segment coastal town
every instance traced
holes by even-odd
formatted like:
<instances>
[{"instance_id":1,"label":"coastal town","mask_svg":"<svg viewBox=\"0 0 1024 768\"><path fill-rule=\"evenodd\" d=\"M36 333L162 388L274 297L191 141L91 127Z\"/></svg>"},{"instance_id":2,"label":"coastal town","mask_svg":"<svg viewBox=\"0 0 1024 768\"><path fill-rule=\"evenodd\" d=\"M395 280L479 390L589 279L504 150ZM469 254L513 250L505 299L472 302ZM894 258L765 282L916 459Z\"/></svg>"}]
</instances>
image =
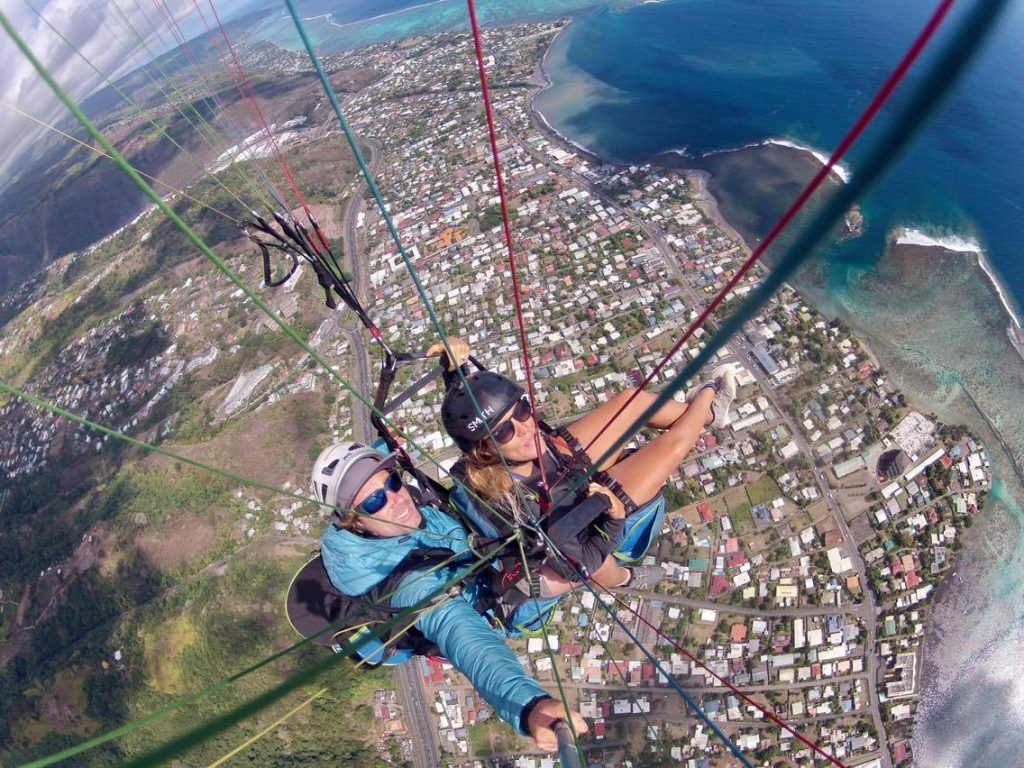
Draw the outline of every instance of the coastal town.
<instances>
[{"instance_id":1,"label":"coastal town","mask_svg":"<svg viewBox=\"0 0 1024 768\"><path fill-rule=\"evenodd\" d=\"M874 768L909 765L929 605L942 581L956 578L956 555L992 484L990 461L975 435L910 406L868 349L842 322L824 316L786 285L717 353L715 363L732 366L739 388L729 426L704 434L663 490L669 508L661 534L644 561L665 574L655 592L573 593L541 635L510 641L524 667L588 718L587 755L604 765L677 765L700 768L740 765L695 706L750 759L763 766L843 765ZM719 214L701 173L605 163L553 133L531 104L544 79L540 59L564 23L556 22L488 29L486 65L493 85L500 161L510 203L526 340L543 416L561 423L627 387L670 385L766 272L758 265L732 290L716 314L662 364L665 355L750 253ZM496 185L467 35L450 34L370 46L334 57L336 66L373 67L381 76L345 100L346 115L364 142L413 268L447 334L463 338L487 367L521 380L525 375ZM254 306L216 276L196 269L176 287L150 295L64 348L40 376L39 396L125 432L159 441L210 428L299 394L330 393L329 438L369 439L368 411L300 352L285 351ZM505 725L446 661L423 657L398 669L395 687L376 691L373 706L382 758L395 742L411 765L552 767L558 764ZM383 218L354 180L344 211L335 211L328 234L343 243L345 262L390 345L421 352L439 335ZM275 311L298 322L315 347L363 393L372 393L370 347L354 322L324 310L312 271L300 269L282 289L262 288ZM109 439L9 399L0 403L0 465L12 477L40 470L55 449L98 453ZM439 423L440 384L423 389L391 415L419 456L449 467L457 455ZM322 524L316 505L250 497L236 527L243 541L265 533L315 536ZM209 377L202 407L167 409L174 387L200 376ZM321 125L293 118L286 126L292 147L323 139ZM12 354L41 342L15 324L0 339L0 352ZM235 265L246 280L260 280L251 256ZM125 233L146 233L156 222L143 215ZM277 353L253 367L252 354ZM403 371L396 389L416 376ZM244 328L262 327L257 342Z\"/></svg>"},{"instance_id":2,"label":"coastal town","mask_svg":"<svg viewBox=\"0 0 1024 768\"><path fill-rule=\"evenodd\" d=\"M648 556L667 576L655 594L631 594L628 611L584 591L558 611L546 635L518 641L519 658L540 679L563 688L592 724L593 744L608 761L649 752L681 766L732 765L735 759L669 685L680 681L739 748L767 765L808 765L819 759L794 730L849 766L902 765L908 761L928 599L949 572L963 531L980 508L992 476L985 453L971 436L910 409L861 342L786 287L718 356L735 369L740 389L729 428L705 435L664 491L671 510L660 540ZM549 420L564 419L644 380L697 313L739 267L747 248L717 214L699 174L606 165L554 136L531 109L535 56L558 25L491 30L487 47L493 83L516 83L496 92L499 155L511 204L528 347L535 366L536 394ZM349 101L352 124L384 146L379 178L411 260L447 332L465 338L491 368L515 377L524 375L486 132L464 130L480 121L478 98L457 38L449 44L375 48L388 75ZM419 671L442 750L428 759L425 746L406 742L410 757L466 765L529 747L495 722L488 707L442 661L422 660ZM387 325L391 341L424 348L437 335L378 213L358 211L357 239L367 256L372 304L394 308ZM441 390L423 391L395 415L417 444L432 453L451 450L437 420ZM402 702L402 685L396 702L381 713L390 734L407 734L420 713ZM654 378L668 383L700 349L704 328ZM729 300L740 301L760 280L757 273L734 288ZM551 758L522 755L516 766L551 766ZM788 722L793 732L771 724L768 712ZM384 117L388 132L373 132Z\"/></svg>"}]
</instances>

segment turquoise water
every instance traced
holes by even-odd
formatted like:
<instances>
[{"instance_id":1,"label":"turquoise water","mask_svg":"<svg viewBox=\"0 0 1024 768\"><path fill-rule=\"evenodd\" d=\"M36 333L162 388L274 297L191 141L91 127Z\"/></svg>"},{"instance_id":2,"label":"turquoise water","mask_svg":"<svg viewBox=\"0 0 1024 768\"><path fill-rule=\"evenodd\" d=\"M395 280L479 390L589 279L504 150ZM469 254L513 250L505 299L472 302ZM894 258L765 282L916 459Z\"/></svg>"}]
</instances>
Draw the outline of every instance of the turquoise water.
<instances>
[{"instance_id":1,"label":"turquoise water","mask_svg":"<svg viewBox=\"0 0 1024 768\"><path fill-rule=\"evenodd\" d=\"M862 206L868 223L863 237L827 252L798 282L819 306L850 321L867 338L894 380L926 409L980 430L994 454L999 486L983 520L973 528L958 568L964 584L943 590L928 641L922 711L914 743L917 765L939 768L1019 764L1024 737L1024 538L1020 537L1024 492L1009 455L1024 460L1024 363L1007 340L1008 311L974 256L931 248L888 248L885 239L895 225L911 226L933 236L973 238L982 244L1014 312L1024 298L1024 138L1024 3L1017 3L956 93ZM572 15L575 22L556 41L545 62L554 84L535 103L557 130L605 159L634 162L664 159L673 149L676 162L710 168L724 214L750 239L761 235L790 201L795 178L810 173L804 155L759 145L767 139L787 139L826 153L835 145L931 13L933 3L817 0L696 0L611 4L564 0L480 3L480 16L489 24ZM309 23L323 50L339 50L397 37L466 27L463 0L360 2ZM277 18L262 25L259 35L298 47L289 21ZM331 9L325 2L302 7L308 18ZM860 150L853 149L847 167L855 174ZM982 412L1004 438L1000 444ZM938 40L947 40L956 15Z\"/></svg>"},{"instance_id":2,"label":"turquoise water","mask_svg":"<svg viewBox=\"0 0 1024 768\"><path fill-rule=\"evenodd\" d=\"M927 18L932 4L869 1L853 4L792 0L751 3L734 0L682 0L642 5L627 12L600 10L587 13L556 45L555 86L540 97L537 105L560 131L577 138L604 158L637 162L675 148L694 156L755 144L769 138L790 138L825 152L836 145ZM922 225L939 232L955 232L978 236L987 246L994 265L1017 298L1024 297L1024 261L1020 257L1024 219L1024 145L1018 130L1024 123L1024 52L1017 41L1024 35L1024 6L1018 5L958 91L865 205L870 228L861 247L843 255L848 260L868 263L876 259L886 232L895 224ZM564 89L578 89L581 81L590 85L591 99L563 98ZM855 170L860 149L852 149L849 164Z\"/></svg>"},{"instance_id":3,"label":"turquoise water","mask_svg":"<svg viewBox=\"0 0 1024 768\"><path fill-rule=\"evenodd\" d=\"M384 41L415 35L438 33L468 27L467 6L465 0L350 0L342 4L332 0L312 0L298 5L319 53L327 53L356 48ZM478 19L482 25L495 25L572 16L600 6L618 6L618 3L602 3L591 0L518 0L512 3L501 0L479 0L476 5ZM270 17L255 29L255 36L296 49L302 48L291 18L285 12ZM627 7L635 3L623 2L621 7Z\"/></svg>"}]
</instances>

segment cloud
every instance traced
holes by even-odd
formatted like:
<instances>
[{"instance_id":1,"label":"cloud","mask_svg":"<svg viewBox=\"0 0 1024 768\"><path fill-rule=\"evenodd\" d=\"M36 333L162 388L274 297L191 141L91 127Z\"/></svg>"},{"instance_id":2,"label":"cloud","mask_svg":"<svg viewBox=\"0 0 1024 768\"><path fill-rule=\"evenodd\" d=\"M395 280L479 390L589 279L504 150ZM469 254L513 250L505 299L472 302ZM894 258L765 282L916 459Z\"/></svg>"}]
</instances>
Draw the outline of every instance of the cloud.
<instances>
[{"instance_id":1,"label":"cloud","mask_svg":"<svg viewBox=\"0 0 1024 768\"><path fill-rule=\"evenodd\" d=\"M0 0L0 9L36 57L43 63L63 89L79 102L103 85L103 79L48 26L47 22L59 31L102 73L115 79L146 62L150 58L128 25L129 21L155 56L173 47L173 37L154 0L27 0ZM68 112L10 38L0 31L0 68L5 72L0 82L0 99L46 122L61 121ZM0 181L4 178L9 168L40 139L45 130L0 105ZM191 0L165 0L167 6L188 37L193 37L204 29ZM240 2L216 2L221 19L227 19L229 10Z\"/></svg>"}]
</instances>

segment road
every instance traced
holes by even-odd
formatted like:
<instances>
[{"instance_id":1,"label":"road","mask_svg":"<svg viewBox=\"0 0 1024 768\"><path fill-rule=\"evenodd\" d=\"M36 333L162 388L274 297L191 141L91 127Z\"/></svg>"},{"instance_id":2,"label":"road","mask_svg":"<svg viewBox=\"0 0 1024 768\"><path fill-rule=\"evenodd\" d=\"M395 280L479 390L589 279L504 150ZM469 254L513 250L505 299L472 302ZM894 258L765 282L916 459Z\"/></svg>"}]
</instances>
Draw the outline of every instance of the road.
<instances>
[{"instance_id":1,"label":"road","mask_svg":"<svg viewBox=\"0 0 1024 768\"><path fill-rule=\"evenodd\" d=\"M403 719L407 726L412 745L412 753L414 768L436 768L440 763L440 751L436 732L430 715L432 703L426 699L419 667L418 658L397 666L394 670L397 693L403 712Z\"/></svg>"},{"instance_id":2,"label":"road","mask_svg":"<svg viewBox=\"0 0 1024 768\"><path fill-rule=\"evenodd\" d=\"M796 689L818 687L823 684L823 680L810 680L794 683L748 686L738 686L743 693L749 695L758 693L779 692L784 692ZM673 689L666 685L652 686L626 685L610 685L606 684L601 686L601 691L674 695ZM730 689L724 686L705 686L696 685L685 687L688 693L715 695L731 693ZM858 678L862 678L863 674L829 677L824 682L830 685L836 685L846 682L852 682ZM589 691L594 690L594 686L586 683L579 684L568 681L563 681L563 687L567 690Z\"/></svg>"},{"instance_id":3,"label":"road","mask_svg":"<svg viewBox=\"0 0 1024 768\"><path fill-rule=\"evenodd\" d=\"M359 215L365 208L364 192L367 188L366 179L360 176L354 183L343 219L343 262L351 277L353 292L365 307L366 299L364 282L366 261L361 246L356 224ZM366 330L352 312L346 312L342 325L351 342L355 374L348 379L365 396L372 400L376 390L376 382L371 383L369 354L366 343ZM353 435L355 440L366 443L372 441L376 436L370 422L370 413L368 407L352 397L351 406ZM369 147L370 155L368 165L372 173L376 173L382 158L382 145L374 139L365 139L364 143ZM370 316L375 317L374 307L366 307Z\"/></svg>"},{"instance_id":4,"label":"road","mask_svg":"<svg viewBox=\"0 0 1024 768\"><path fill-rule=\"evenodd\" d=\"M617 594L630 596L697 609L711 609L725 614L758 617L775 618L830 615L837 614L853 614L862 615L864 608L862 604L850 603L839 606L805 606L797 608L763 609L731 605L718 601L696 599L673 595L657 594L652 596L651 593L620 588L615 590Z\"/></svg>"},{"instance_id":5,"label":"road","mask_svg":"<svg viewBox=\"0 0 1024 768\"><path fill-rule=\"evenodd\" d=\"M394 674L399 699L412 744L412 757L415 768L435 768L440 764L441 758L437 735L431 716L431 702L427 700L418 662L415 660L395 667ZM365 267L366 263L357 226L359 214L365 210L364 192L367 188L366 180L361 175L353 186L343 218L343 264L350 274L353 293L366 308L372 319L376 317L373 307L366 303ZM367 398L372 399L376 391L376 380L371 378L366 329L352 313L346 313L341 326L351 341L356 376L349 379ZM370 410L363 404L352 397L352 427L354 439L363 442L371 442L376 436L370 421ZM382 145L374 139L362 139L370 153L368 163L371 173L377 173L382 157Z\"/></svg>"}]
</instances>

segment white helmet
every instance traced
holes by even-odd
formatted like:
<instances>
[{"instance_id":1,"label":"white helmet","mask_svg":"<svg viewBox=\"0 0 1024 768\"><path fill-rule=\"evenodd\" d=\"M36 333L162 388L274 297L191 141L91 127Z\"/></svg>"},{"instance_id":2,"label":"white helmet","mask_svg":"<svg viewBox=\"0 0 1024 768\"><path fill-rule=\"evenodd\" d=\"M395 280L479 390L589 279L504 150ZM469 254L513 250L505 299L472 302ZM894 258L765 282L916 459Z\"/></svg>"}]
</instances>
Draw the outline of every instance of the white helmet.
<instances>
[{"instance_id":1,"label":"white helmet","mask_svg":"<svg viewBox=\"0 0 1024 768\"><path fill-rule=\"evenodd\" d=\"M397 463L398 453L381 454L378 450L359 443L350 442L333 445L323 450L315 461L312 473L312 492L326 515L340 509L349 509L362 486L377 472L391 468Z\"/></svg>"}]
</instances>

